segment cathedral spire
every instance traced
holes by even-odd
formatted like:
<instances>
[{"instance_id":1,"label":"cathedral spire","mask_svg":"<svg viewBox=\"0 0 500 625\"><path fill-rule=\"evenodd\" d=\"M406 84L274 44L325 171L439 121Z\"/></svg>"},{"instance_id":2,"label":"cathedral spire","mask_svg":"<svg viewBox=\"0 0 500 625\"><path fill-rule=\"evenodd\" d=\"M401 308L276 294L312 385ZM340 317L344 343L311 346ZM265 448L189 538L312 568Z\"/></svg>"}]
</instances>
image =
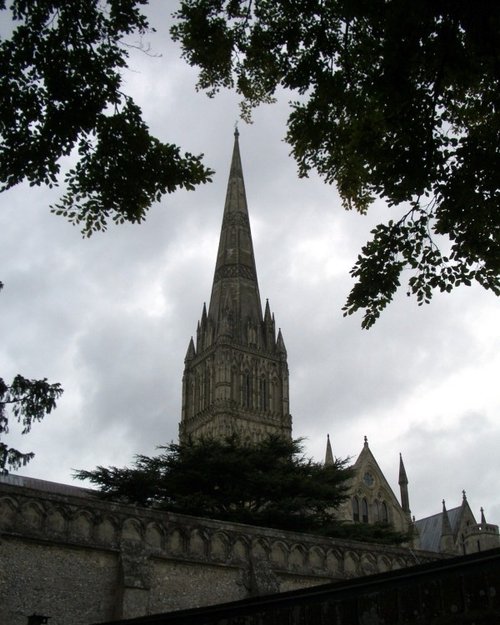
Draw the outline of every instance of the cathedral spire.
<instances>
[{"instance_id":1,"label":"cathedral spire","mask_svg":"<svg viewBox=\"0 0 500 625\"><path fill-rule=\"evenodd\" d=\"M181 442L202 437L224 438L235 434L245 441L259 441L270 435L279 435L291 440L291 416L289 412L289 379L286 347L280 330L276 337L275 320L267 301L263 316L260 298L238 139L239 134L236 128L216 263L210 300L208 308L204 306L195 341L190 343L186 357L183 379L182 413L179 434Z\"/></svg>"},{"instance_id":2,"label":"cathedral spire","mask_svg":"<svg viewBox=\"0 0 500 625\"><path fill-rule=\"evenodd\" d=\"M236 129L222 225L212 289L208 315L215 323L215 339L220 335L222 326L229 325L233 341L246 343L247 327L260 325L263 319L248 212L238 138L239 134Z\"/></svg>"}]
</instances>

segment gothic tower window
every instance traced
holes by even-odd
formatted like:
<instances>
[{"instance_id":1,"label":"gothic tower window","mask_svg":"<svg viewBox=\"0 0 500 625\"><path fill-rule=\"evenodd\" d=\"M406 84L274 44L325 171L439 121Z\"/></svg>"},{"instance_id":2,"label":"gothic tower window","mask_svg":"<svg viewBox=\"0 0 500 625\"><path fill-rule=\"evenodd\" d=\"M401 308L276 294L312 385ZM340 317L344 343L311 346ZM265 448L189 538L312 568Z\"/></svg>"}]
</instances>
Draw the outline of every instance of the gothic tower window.
<instances>
[{"instance_id":1,"label":"gothic tower window","mask_svg":"<svg viewBox=\"0 0 500 625\"><path fill-rule=\"evenodd\" d=\"M277 378L275 377L272 382L272 402L271 406L273 411L275 412L279 412L279 382Z\"/></svg>"},{"instance_id":2,"label":"gothic tower window","mask_svg":"<svg viewBox=\"0 0 500 625\"><path fill-rule=\"evenodd\" d=\"M359 502L357 497L353 497L352 500L353 517L353 521L358 522L359 522L360 517L359 512Z\"/></svg>"},{"instance_id":3,"label":"gothic tower window","mask_svg":"<svg viewBox=\"0 0 500 625\"><path fill-rule=\"evenodd\" d=\"M200 408L201 408L200 403L200 376L201 375L197 374L195 380L195 402L196 412L199 412Z\"/></svg>"},{"instance_id":4,"label":"gothic tower window","mask_svg":"<svg viewBox=\"0 0 500 625\"><path fill-rule=\"evenodd\" d=\"M380 520L380 504L378 500L375 500L374 503L373 507L374 513L374 520L375 522L379 522Z\"/></svg>"},{"instance_id":5,"label":"gothic tower window","mask_svg":"<svg viewBox=\"0 0 500 625\"><path fill-rule=\"evenodd\" d=\"M365 497L364 499L363 497L361 506L362 510L362 522L364 523L368 523L368 503Z\"/></svg>"},{"instance_id":6,"label":"gothic tower window","mask_svg":"<svg viewBox=\"0 0 500 625\"><path fill-rule=\"evenodd\" d=\"M243 375L242 394L242 403L244 407L248 408L252 408L252 380L251 376L249 372L245 372Z\"/></svg>"},{"instance_id":7,"label":"gothic tower window","mask_svg":"<svg viewBox=\"0 0 500 625\"><path fill-rule=\"evenodd\" d=\"M388 510L387 506L385 502L382 502L381 507L381 520L383 523L387 523L388 521Z\"/></svg>"},{"instance_id":8,"label":"gothic tower window","mask_svg":"<svg viewBox=\"0 0 500 625\"><path fill-rule=\"evenodd\" d=\"M210 385L210 371L207 367L207 369L205 372L205 378L204 383L205 387L204 392L204 402L205 408L209 406L210 404L211 399L210 394L211 396L210 390L211 392Z\"/></svg>"},{"instance_id":9,"label":"gothic tower window","mask_svg":"<svg viewBox=\"0 0 500 625\"><path fill-rule=\"evenodd\" d=\"M231 371L231 398L234 402L238 400L239 392L239 387L238 383L239 379L239 375L238 375L235 367L233 366L232 370Z\"/></svg>"},{"instance_id":10,"label":"gothic tower window","mask_svg":"<svg viewBox=\"0 0 500 625\"><path fill-rule=\"evenodd\" d=\"M259 389L259 408L262 410L267 410L268 406L267 393L267 382L266 380L263 376L260 380Z\"/></svg>"}]
</instances>

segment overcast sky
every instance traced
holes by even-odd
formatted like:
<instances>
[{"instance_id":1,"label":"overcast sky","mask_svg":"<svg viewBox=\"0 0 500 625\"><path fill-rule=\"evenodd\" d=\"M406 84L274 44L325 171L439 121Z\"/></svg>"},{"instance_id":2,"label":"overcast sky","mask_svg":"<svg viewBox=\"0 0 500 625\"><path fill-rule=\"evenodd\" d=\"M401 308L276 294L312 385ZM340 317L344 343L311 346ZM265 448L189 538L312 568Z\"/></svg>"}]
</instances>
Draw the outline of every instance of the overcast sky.
<instances>
[{"instance_id":1,"label":"overcast sky","mask_svg":"<svg viewBox=\"0 0 500 625\"><path fill-rule=\"evenodd\" d=\"M0 374L8 381L16 374L58 382L66 389L55 411L22 438L13 426L9 442L37 456L21 473L39 478L70 483L73 468L129 464L135 454L153 454L157 445L177 439L181 402L181 382L185 352L211 289L238 108L236 97L226 92L213 99L195 91L196 72L187 66L168 37L169 13L175 2L153 3L150 12L157 32L148 38L156 57L133 52L123 89L137 99L154 134L193 153L204 153L206 164L216 170L213 183L191 192L177 192L152 208L145 224L117 226L88 240L61 217L51 215L48 207L62 192L24 186L0 195L0 277L5 286L0 296ZM368 217L342 211L336 190L314 177L300 181L286 142L287 98L257 111L251 126L240 123L240 144L262 302L268 297L287 347L294 437L306 437L307 454L322 460L329 432L335 456L355 458L361 450L364 436L398 497L398 452L402 452L409 480L410 506L417 519L440 511L443 497L449 509L460 504L464 488L477 519L482 505L488 521L500 523L500 498L499 347L498 299L478 287L462 288L449 295L436 295L429 306L420 307L402 292L370 331L361 330L361 315L343 318L341 310L351 286L350 270L372 227L391 213L383 205L375 206Z\"/></svg>"}]
</instances>

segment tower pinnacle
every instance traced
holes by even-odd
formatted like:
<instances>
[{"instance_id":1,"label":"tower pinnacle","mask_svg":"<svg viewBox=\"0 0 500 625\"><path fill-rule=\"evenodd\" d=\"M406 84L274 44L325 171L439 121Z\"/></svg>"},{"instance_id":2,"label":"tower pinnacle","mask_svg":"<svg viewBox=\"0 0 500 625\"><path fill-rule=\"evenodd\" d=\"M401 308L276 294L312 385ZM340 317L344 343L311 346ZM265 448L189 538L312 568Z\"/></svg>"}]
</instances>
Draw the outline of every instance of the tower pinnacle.
<instances>
[{"instance_id":1,"label":"tower pinnacle","mask_svg":"<svg viewBox=\"0 0 500 625\"><path fill-rule=\"evenodd\" d=\"M401 505L403 510L406 514L409 519L411 518L411 513L409 503L408 480L406 472L401 453L400 453L399 476L399 482L401 497Z\"/></svg>"},{"instance_id":2,"label":"tower pinnacle","mask_svg":"<svg viewBox=\"0 0 500 625\"><path fill-rule=\"evenodd\" d=\"M446 552L453 553L454 549L454 540L453 533L448 513L446 507L445 501L443 498L442 505L442 516L441 514L442 522L440 542L440 552Z\"/></svg>"},{"instance_id":3,"label":"tower pinnacle","mask_svg":"<svg viewBox=\"0 0 500 625\"><path fill-rule=\"evenodd\" d=\"M327 443L326 447L325 460L324 462L325 466L330 466L334 464L334 460L329 434L327 434Z\"/></svg>"}]
</instances>

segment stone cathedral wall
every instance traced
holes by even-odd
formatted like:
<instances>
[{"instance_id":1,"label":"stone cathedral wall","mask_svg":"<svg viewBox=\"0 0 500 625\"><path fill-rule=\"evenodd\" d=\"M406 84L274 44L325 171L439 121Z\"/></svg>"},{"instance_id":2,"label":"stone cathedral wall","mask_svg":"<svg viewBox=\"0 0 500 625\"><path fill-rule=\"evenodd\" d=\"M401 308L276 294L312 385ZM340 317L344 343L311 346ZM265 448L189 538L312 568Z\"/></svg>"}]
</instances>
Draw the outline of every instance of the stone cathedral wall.
<instances>
[{"instance_id":1,"label":"stone cathedral wall","mask_svg":"<svg viewBox=\"0 0 500 625\"><path fill-rule=\"evenodd\" d=\"M249 596L296 589L373 573L397 569L435 560L441 556L425 552L413 552L408 549L361 543L210 520L101 501L81 490L74 489L75 494L65 494L0 483L0 624L25 625L28 616L35 614L50 616L50 625L80 625L242 599Z\"/></svg>"}]
</instances>

